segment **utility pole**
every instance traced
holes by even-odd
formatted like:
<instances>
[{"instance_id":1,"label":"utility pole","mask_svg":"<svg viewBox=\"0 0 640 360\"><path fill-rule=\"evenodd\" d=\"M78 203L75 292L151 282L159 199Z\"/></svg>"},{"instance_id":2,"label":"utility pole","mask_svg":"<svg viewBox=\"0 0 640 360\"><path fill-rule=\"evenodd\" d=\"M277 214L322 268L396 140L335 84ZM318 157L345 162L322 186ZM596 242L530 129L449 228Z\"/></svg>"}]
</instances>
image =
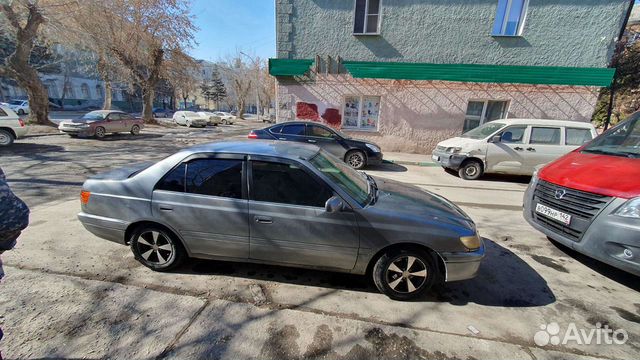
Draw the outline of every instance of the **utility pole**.
<instances>
[{"instance_id":1,"label":"utility pole","mask_svg":"<svg viewBox=\"0 0 640 360\"><path fill-rule=\"evenodd\" d=\"M260 117L260 81L259 77L260 73L260 69L259 64L254 58L243 52L239 53L243 55L250 59L250 60L254 65L256 69L256 87L255 92L256 90L256 112L258 117Z\"/></svg>"}]
</instances>

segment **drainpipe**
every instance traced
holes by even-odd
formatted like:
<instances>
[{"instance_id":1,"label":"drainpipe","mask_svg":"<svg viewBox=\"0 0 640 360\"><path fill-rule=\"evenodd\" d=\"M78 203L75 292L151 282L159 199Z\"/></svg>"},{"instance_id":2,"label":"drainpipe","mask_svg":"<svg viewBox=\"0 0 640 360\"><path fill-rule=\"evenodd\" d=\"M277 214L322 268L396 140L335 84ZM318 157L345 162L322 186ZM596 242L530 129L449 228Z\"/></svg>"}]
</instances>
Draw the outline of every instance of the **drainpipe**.
<instances>
[{"instance_id":1,"label":"drainpipe","mask_svg":"<svg viewBox=\"0 0 640 360\"><path fill-rule=\"evenodd\" d=\"M611 63L611 67L617 68L619 58L624 50L624 45L625 45L622 41L629 20L633 9L635 0L630 0L626 15L619 34L614 55ZM604 131L606 131L610 125L616 88L615 87L617 79L618 74L616 68L610 89L610 95L608 107L607 111L607 115L604 126Z\"/></svg>"}]
</instances>

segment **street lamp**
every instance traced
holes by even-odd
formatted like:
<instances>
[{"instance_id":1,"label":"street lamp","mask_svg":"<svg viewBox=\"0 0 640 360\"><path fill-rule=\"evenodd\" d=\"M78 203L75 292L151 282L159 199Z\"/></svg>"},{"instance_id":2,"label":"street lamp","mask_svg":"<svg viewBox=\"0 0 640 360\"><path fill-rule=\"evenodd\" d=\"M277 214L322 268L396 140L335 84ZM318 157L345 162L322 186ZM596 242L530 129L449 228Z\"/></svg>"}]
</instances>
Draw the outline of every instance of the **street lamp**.
<instances>
[{"instance_id":1,"label":"street lamp","mask_svg":"<svg viewBox=\"0 0 640 360\"><path fill-rule=\"evenodd\" d=\"M252 61L253 63L256 68L256 112L258 117L260 117L260 106L259 85L259 72L260 68L259 67L259 63L251 56L243 52L240 52L240 54L245 56L250 59L251 63Z\"/></svg>"}]
</instances>

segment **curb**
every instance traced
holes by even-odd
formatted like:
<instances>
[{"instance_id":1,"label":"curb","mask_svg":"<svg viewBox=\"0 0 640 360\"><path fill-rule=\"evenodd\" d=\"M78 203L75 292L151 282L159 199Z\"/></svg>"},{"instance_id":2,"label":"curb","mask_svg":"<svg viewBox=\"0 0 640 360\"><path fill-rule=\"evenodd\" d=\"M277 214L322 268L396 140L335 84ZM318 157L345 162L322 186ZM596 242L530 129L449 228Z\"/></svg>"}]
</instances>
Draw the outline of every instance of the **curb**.
<instances>
[{"instance_id":1,"label":"curb","mask_svg":"<svg viewBox=\"0 0 640 360\"><path fill-rule=\"evenodd\" d=\"M418 162L414 161L394 160L389 160L385 159L384 161L383 159L383 163L388 163L400 165L409 165L413 166L430 167L437 167L441 166L437 164L432 162Z\"/></svg>"}]
</instances>

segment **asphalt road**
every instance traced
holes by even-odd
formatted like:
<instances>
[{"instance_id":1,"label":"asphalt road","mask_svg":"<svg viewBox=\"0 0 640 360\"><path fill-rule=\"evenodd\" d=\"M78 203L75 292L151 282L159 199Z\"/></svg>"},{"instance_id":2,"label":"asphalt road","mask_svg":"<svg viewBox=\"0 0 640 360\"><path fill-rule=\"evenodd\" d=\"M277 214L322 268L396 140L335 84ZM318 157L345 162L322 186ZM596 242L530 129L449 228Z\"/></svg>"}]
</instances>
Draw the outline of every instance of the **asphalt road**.
<instances>
[{"instance_id":1,"label":"asphalt road","mask_svg":"<svg viewBox=\"0 0 640 360\"><path fill-rule=\"evenodd\" d=\"M115 135L102 140L76 139L58 135L25 139L0 151L0 163L15 190L32 208L31 226L25 231L16 249L3 255L8 276L0 291L0 322L6 334L0 346L6 358L150 358L367 359L373 358L506 359L600 358L635 359L640 351L640 279L577 254L548 240L524 222L520 211L527 178L493 177L474 182L464 181L437 168L387 164L367 171L374 175L399 180L439 194L457 203L475 219L489 249L477 279L444 285L422 301L395 302L378 293L367 277L269 266L194 260L171 274L154 273L135 262L128 248L99 239L84 230L75 217L79 209L78 196L81 184L89 175L133 162L158 160L184 146L216 140L246 137L248 130L261 124L241 121L238 125L201 129L149 128L141 136ZM580 344L572 342L541 346L533 340L543 324L558 323L562 334L573 325L587 332L599 325L625 330L629 337L625 344Z\"/></svg>"}]
</instances>

